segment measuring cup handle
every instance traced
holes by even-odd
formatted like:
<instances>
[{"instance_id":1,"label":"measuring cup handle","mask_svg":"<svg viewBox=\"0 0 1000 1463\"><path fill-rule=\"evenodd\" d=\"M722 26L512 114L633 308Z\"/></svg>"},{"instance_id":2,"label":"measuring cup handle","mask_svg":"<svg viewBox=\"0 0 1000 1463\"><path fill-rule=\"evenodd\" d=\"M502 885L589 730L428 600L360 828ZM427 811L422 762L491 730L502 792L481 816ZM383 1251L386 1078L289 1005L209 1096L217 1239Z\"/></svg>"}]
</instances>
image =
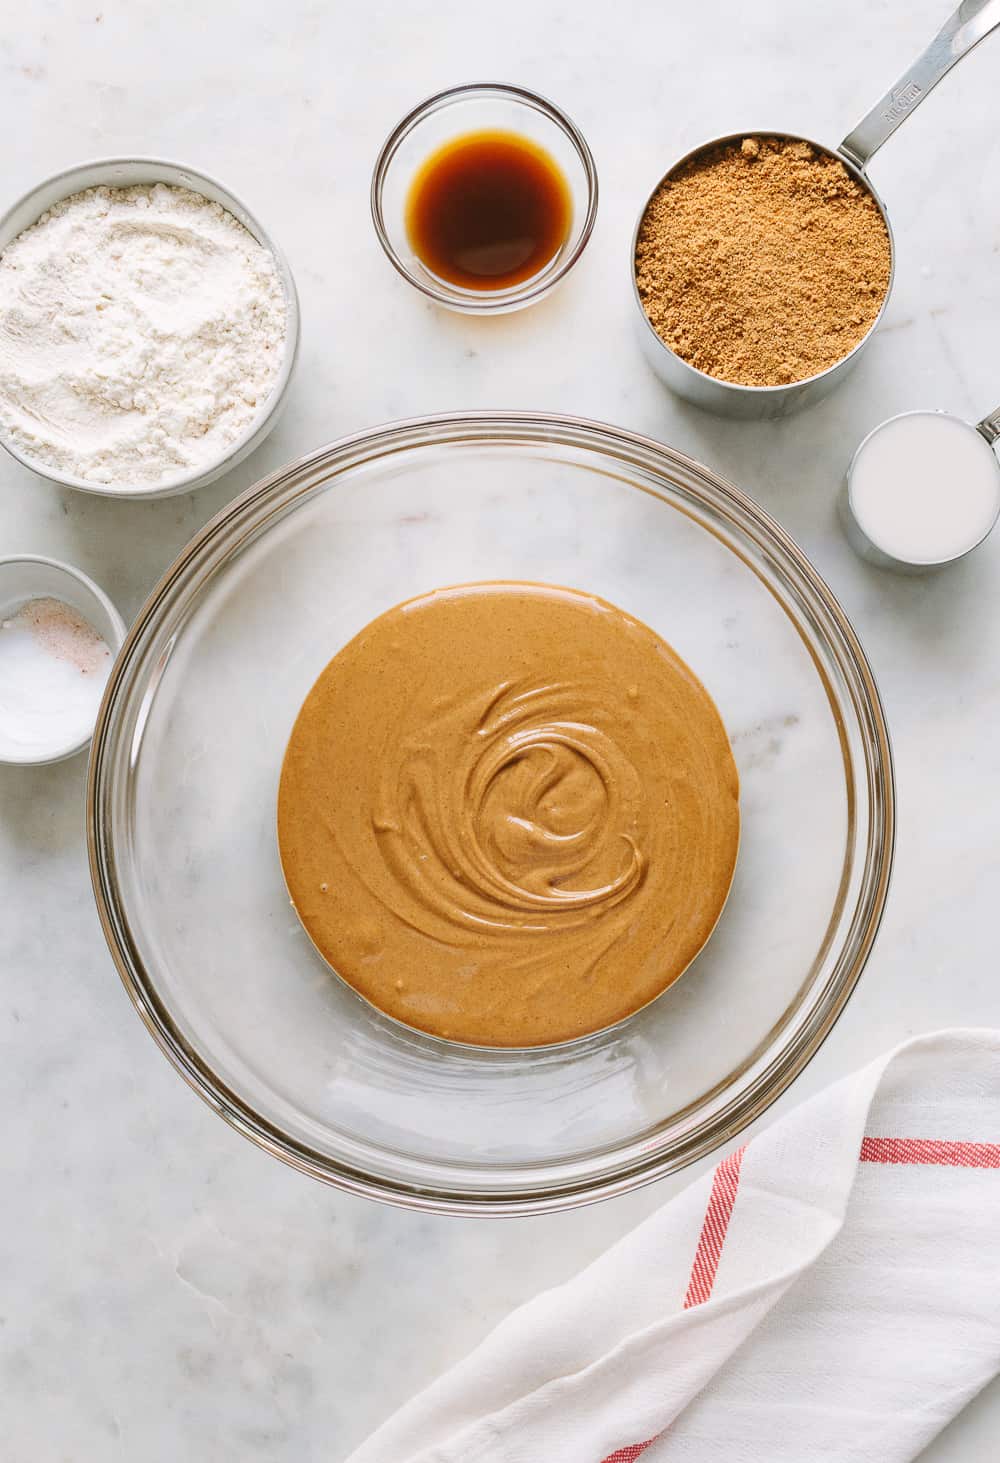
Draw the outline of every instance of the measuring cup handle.
<instances>
[{"instance_id":1,"label":"measuring cup handle","mask_svg":"<svg viewBox=\"0 0 1000 1463\"><path fill-rule=\"evenodd\" d=\"M977 429L991 445L1000 439L1000 406L990 413L977 424Z\"/></svg>"},{"instance_id":2,"label":"measuring cup handle","mask_svg":"<svg viewBox=\"0 0 1000 1463\"><path fill-rule=\"evenodd\" d=\"M928 47L892 88L859 123L840 145L839 152L863 171L869 159L951 68L1000 24L1000 0L963 0Z\"/></svg>"}]
</instances>

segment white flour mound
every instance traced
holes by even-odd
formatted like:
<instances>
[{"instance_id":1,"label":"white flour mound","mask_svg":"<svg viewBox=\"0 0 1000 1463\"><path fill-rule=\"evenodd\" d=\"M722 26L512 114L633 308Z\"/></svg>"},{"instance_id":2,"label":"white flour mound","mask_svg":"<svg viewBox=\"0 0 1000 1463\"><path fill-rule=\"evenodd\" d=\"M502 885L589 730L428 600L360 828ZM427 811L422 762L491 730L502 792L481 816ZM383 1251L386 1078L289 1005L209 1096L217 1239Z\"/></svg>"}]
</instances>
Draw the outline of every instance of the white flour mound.
<instances>
[{"instance_id":1,"label":"white flour mound","mask_svg":"<svg viewBox=\"0 0 1000 1463\"><path fill-rule=\"evenodd\" d=\"M253 423L271 392L282 363L287 329L287 300L273 255L221 206L188 189L160 185L89 189L61 201L9 245L0 258L0 433L27 458L95 483L147 486L164 485L215 460Z\"/></svg>"}]
</instances>

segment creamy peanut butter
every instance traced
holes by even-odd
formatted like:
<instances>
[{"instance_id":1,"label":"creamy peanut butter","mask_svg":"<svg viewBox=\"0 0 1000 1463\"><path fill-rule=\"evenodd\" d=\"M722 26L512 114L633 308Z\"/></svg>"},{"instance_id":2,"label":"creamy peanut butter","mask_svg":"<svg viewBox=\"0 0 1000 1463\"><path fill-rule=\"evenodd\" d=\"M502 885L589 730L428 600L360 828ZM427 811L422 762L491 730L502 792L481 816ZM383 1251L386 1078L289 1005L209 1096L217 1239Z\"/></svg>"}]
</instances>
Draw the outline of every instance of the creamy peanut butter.
<instances>
[{"instance_id":1,"label":"creamy peanut butter","mask_svg":"<svg viewBox=\"0 0 1000 1463\"><path fill-rule=\"evenodd\" d=\"M738 776L724 728L710 696L684 662L648 627L597 597L557 586L507 582L455 586L412 599L374 620L330 661L305 700L285 754L278 801L278 836L283 871L294 906L318 951L364 998L403 1023L451 1040L500 1047L541 1045L574 1038L618 1022L657 996L683 972L714 928L731 883L739 839Z\"/></svg>"}]
</instances>

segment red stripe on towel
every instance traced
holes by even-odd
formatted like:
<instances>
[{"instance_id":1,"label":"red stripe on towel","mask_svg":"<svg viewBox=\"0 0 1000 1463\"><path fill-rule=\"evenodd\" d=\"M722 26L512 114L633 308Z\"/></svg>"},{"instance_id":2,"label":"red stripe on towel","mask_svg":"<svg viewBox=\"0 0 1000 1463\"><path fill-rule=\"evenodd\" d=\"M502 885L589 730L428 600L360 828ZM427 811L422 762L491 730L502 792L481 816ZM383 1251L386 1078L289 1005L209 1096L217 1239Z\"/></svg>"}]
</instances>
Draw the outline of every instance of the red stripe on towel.
<instances>
[{"instance_id":1,"label":"red stripe on towel","mask_svg":"<svg viewBox=\"0 0 1000 1463\"><path fill-rule=\"evenodd\" d=\"M713 1287L738 1188L741 1165L746 1145L726 1157L716 1168L684 1302L685 1309L701 1304L709 1298ZM603 1463L635 1463L656 1438L628 1445L607 1456Z\"/></svg>"},{"instance_id":2,"label":"red stripe on towel","mask_svg":"<svg viewBox=\"0 0 1000 1463\"><path fill-rule=\"evenodd\" d=\"M704 1303L711 1295L739 1184L740 1169L745 1147L724 1158L715 1170L710 1197L695 1256L684 1305L685 1309ZM924 1164L1000 1170L1000 1144L922 1139L879 1138L865 1136L862 1141L859 1158L861 1162L913 1165ZM656 1438L621 1448L606 1458L603 1463L635 1463Z\"/></svg>"},{"instance_id":3,"label":"red stripe on towel","mask_svg":"<svg viewBox=\"0 0 1000 1463\"><path fill-rule=\"evenodd\" d=\"M861 1144L860 1161L890 1164L925 1164L993 1169L1000 1169L1000 1144L954 1141L865 1137Z\"/></svg>"},{"instance_id":4,"label":"red stripe on towel","mask_svg":"<svg viewBox=\"0 0 1000 1463\"><path fill-rule=\"evenodd\" d=\"M693 1264L684 1304L685 1309L704 1303L711 1295L739 1184L740 1168L745 1150L745 1146L727 1156L716 1168L709 1200Z\"/></svg>"}]
</instances>

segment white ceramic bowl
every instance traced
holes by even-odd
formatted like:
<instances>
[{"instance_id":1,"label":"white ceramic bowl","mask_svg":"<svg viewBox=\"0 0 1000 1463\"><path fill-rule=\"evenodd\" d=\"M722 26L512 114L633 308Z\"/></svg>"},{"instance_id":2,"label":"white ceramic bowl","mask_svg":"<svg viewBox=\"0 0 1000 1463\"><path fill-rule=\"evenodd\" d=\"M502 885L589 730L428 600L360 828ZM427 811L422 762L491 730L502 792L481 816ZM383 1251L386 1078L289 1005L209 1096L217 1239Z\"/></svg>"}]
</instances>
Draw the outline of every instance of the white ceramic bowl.
<instances>
[{"instance_id":1,"label":"white ceramic bowl","mask_svg":"<svg viewBox=\"0 0 1000 1463\"><path fill-rule=\"evenodd\" d=\"M103 638L116 657L125 639L125 624L113 603L99 586L81 571L66 563L42 556L22 555L0 558L0 620L29 600L51 597L69 605L85 618ZM0 734L0 761L20 765L40 765L60 761L81 752L89 745L93 732L92 725L82 737L75 733L57 747L50 743L14 747Z\"/></svg>"},{"instance_id":2,"label":"white ceramic bowl","mask_svg":"<svg viewBox=\"0 0 1000 1463\"><path fill-rule=\"evenodd\" d=\"M99 186L122 187L160 183L187 188L217 202L230 213L274 256L287 300L287 330L284 358L270 396L251 425L210 466L178 476L164 484L155 486L99 483L64 473L21 452L0 435L0 445L27 468L56 483L93 494L130 499L164 497L195 490L217 479L253 451L274 427L283 406L298 353L299 333L299 309L297 292L288 262L271 235L236 195L210 176L183 165L153 157L99 159L79 164L54 175L24 194L0 219L0 253L54 204L80 191Z\"/></svg>"}]
</instances>

